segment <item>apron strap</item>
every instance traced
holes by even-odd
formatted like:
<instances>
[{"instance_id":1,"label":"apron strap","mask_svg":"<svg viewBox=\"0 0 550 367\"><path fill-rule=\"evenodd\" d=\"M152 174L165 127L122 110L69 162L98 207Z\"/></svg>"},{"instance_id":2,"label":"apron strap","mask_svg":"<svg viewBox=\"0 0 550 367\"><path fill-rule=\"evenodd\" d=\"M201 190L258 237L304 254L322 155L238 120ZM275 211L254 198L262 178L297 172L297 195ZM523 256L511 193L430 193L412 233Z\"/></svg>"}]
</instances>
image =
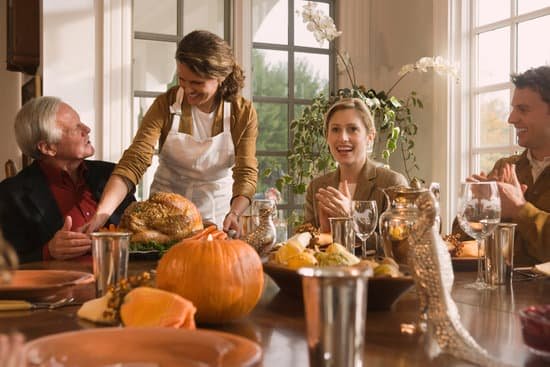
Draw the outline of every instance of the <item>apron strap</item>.
<instances>
[{"instance_id":1,"label":"apron strap","mask_svg":"<svg viewBox=\"0 0 550 367\"><path fill-rule=\"evenodd\" d=\"M224 102L223 130L225 132L230 132L231 104L230 102Z\"/></svg>"}]
</instances>

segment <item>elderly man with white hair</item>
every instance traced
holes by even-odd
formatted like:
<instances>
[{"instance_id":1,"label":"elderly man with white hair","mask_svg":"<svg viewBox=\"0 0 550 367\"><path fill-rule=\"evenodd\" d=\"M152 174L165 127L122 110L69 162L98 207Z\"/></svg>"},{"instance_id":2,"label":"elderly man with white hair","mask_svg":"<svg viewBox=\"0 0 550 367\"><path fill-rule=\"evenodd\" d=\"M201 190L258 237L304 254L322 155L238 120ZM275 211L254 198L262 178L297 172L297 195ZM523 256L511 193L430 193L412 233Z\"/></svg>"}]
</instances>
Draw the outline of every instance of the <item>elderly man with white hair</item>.
<instances>
[{"instance_id":1,"label":"elderly man with white hair","mask_svg":"<svg viewBox=\"0 0 550 367\"><path fill-rule=\"evenodd\" d=\"M79 230L95 213L99 199L106 183L114 167L113 163L85 159L94 154L94 148L89 138L90 128L81 121L77 112L67 104L55 97L38 97L27 102L17 114L14 125L17 142L23 153L34 158L34 162L13 177L7 178L0 183L0 225L6 238L16 250L21 262L38 261L52 259L64 260L76 258L89 254L91 247L91 237ZM131 192L113 214L108 223L117 224L123 211L129 203L135 200Z\"/></svg>"}]
</instances>

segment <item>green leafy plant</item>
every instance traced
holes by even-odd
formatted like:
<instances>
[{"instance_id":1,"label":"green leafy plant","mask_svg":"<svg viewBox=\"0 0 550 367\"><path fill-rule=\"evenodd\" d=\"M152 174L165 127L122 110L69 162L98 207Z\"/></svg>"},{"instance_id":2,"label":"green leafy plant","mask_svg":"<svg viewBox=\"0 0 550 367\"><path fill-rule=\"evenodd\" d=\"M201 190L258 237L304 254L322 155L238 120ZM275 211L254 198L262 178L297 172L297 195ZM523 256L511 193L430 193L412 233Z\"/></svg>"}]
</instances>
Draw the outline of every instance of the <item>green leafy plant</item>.
<instances>
[{"instance_id":1,"label":"green leafy plant","mask_svg":"<svg viewBox=\"0 0 550 367\"><path fill-rule=\"evenodd\" d=\"M292 146L288 156L288 173L280 177L276 182L277 189L281 190L286 186L290 186L294 193L303 195L311 178L335 169L335 163L327 147L324 131L324 115L332 104L339 99L352 97L362 99L370 109L373 115L377 132L377 137L370 158L384 161L387 165L391 155L398 151L403 159L405 172L408 179L412 180L414 174L419 168L414 150L418 126L412 115L413 108L423 108L423 103L414 90L403 100L390 94L404 77L414 71L426 72L431 69L440 74L450 74L457 78L457 69L441 57L422 57L414 64L407 64L402 67L394 84L386 91L376 91L357 84L353 64L348 54L336 51L338 67L348 76L351 87L340 89L333 95L320 94L313 98L311 105L304 109L301 116L290 123L293 138ZM317 8L315 3L308 2L304 5L300 14L317 41L322 45L326 41L330 42L343 33L336 29L332 19Z\"/></svg>"}]
</instances>

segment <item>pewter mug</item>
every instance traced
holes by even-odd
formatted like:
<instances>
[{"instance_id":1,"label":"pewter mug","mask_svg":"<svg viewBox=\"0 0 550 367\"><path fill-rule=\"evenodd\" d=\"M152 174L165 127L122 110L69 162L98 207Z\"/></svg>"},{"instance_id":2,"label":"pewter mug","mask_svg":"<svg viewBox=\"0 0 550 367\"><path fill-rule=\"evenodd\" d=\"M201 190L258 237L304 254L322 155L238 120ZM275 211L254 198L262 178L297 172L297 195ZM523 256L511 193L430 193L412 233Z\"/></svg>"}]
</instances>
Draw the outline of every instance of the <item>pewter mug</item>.
<instances>
[{"instance_id":1,"label":"pewter mug","mask_svg":"<svg viewBox=\"0 0 550 367\"><path fill-rule=\"evenodd\" d=\"M485 241L485 281L491 285L500 285L505 284L510 281L513 268L514 238L516 223L499 223L493 233Z\"/></svg>"},{"instance_id":2,"label":"pewter mug","mask_svg":"<svg viewBox=\"0 0 550 367\"><path fill-rule=\"evenodd\" d=\"M105 295L111 286L113 286L123 279L127 277L128 262L129 254L129 245L130 233L122 232L95 232L91 234L92 240L93 272L96 279L96 295L99 297Z\"/></svg>"},{"instance_id":3,"label":"pewter mug","mask_svg":"<svg viewBox=\"0 0 550 367\"><path fill-rule=\"evenodd\" d=\"M350 217L331 217L329 219L331 231L332 238L334 243L338 243L345 247L351 254L355 254L355 233L353 229L353 219Z\"/></svg>"},{"instance_id":4,"label":"pewter mug","mask_svg":"<svg viewBox=\"0 0 550 367\"><path fill-rule=\"evenodd\" d=\"M367 296L367 287L368 277L372 276L373 272L371 268L339 267L327 267L323 268L302 268L298 270L302 278L310 367L362 367L364 362L364 342L366 322Z\"/></svg>"}]
</instances>

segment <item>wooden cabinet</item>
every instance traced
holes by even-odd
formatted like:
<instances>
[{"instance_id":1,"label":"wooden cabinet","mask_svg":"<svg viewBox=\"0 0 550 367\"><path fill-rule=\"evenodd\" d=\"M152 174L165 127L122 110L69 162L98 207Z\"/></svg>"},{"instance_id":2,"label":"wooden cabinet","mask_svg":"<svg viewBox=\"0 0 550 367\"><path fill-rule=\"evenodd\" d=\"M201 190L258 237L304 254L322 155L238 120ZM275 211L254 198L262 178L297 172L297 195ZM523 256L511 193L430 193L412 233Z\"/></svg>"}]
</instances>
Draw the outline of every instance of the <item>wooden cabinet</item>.
<instances>
[{"instance_id":1,"label":"wooden cabinet","mask_svg":"<svg viewBox=\"0 0 550 367\"><path fill-rule=\"evenodd\" d=\"M7 7L7 69L11 71L19 71L34 75L40 64L40 0L7 0Z\"/></svg>"}]
</instances>

